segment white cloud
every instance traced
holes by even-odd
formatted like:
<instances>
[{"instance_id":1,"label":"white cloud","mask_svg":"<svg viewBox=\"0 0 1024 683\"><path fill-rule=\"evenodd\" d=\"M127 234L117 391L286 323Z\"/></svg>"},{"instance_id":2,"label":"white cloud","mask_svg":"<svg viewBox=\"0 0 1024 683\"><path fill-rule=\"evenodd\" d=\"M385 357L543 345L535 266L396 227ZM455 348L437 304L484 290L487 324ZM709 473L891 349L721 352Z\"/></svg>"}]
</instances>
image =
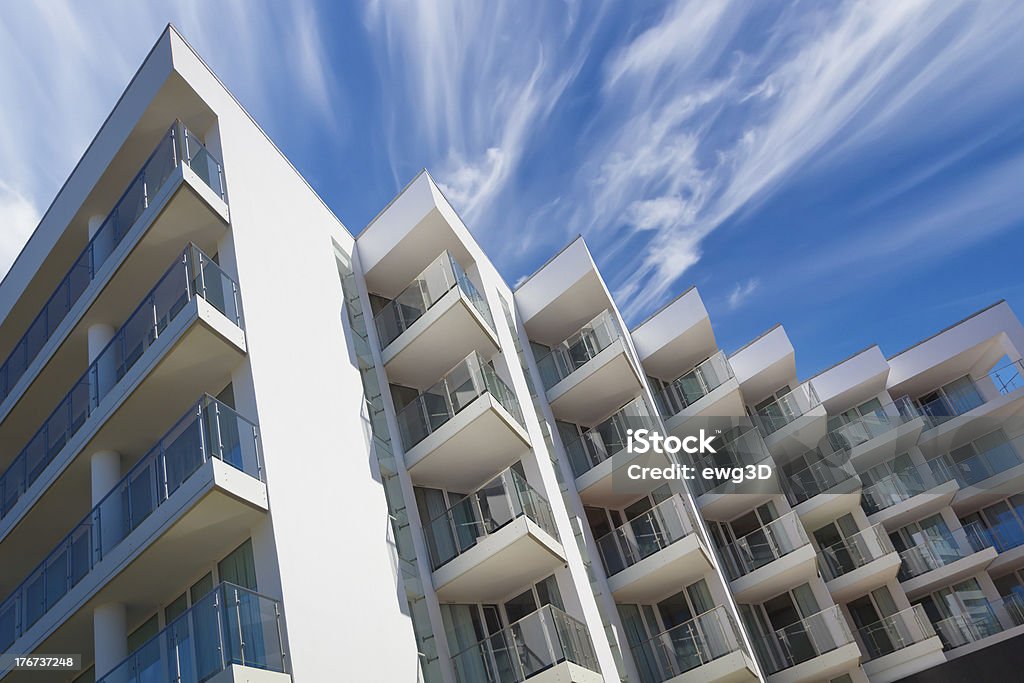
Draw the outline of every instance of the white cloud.
<instances>
[{"instance_id":1,"label":"white cloud","mask_svg":"<svg viewBox=\"0 0 1024 683\"><path fill-rule=\"evenodd\" d=\"M733 289L730 293L727 299L728 306L732 310L739 308L753 293L759 289L760 281L756 278L752 278L743 283L736 283Z\"/></svg>"},{"instance_id":2,"label":"white cloud","mask_svg":"<svg viewBox=\"0 0 1024 683\"><path fill-rule=\"evenodd\" d=\"M7 272L39 221L40 215L33 203L22 193L0 180L0 248L0 277Z\"/></svg>"}]
</instances>

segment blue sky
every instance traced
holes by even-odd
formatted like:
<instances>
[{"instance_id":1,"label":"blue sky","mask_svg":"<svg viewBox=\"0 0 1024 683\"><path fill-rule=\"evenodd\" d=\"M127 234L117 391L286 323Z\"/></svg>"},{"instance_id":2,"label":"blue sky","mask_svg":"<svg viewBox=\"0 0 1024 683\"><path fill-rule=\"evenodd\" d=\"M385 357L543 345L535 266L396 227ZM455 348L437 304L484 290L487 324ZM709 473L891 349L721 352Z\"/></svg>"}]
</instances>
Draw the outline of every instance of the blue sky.
<instances>
[{"instance_id":1,"label":"blue sky","mask_svg":"<svg viewBox=\"0 0 1024 683\"><path fill-rule=\"evenodd\" d=\"M511 284L530 273L578 233L584 234L627 320L636 322L692 283L700 288L723 348L732 350L781 320L793 340L802 377L877 341L890 354L1002 297L1024 316L1024 32L1024 4L1011 2L652 2L370 3L184 2L166 3L4 3L0 20L0 273L10 263L167 21L176 24L352 232L357 232L421 167L428 167Z\"/></svg>"}]
</instances>

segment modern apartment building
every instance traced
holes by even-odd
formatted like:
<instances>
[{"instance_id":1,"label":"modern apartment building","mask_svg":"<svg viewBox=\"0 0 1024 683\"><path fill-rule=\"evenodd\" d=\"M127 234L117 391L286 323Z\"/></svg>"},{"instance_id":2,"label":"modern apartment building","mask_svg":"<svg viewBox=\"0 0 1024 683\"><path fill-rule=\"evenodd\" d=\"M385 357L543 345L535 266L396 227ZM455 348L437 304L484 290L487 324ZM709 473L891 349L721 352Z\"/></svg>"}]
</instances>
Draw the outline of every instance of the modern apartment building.
<instances>
[{"instance_id":1,"label":"modern apartment building","mask_svg":"<svg viewBox=\"0 0 1024 683\"><path fill-rule=\"evenodd\" d=\"M1013 665L1007 641L1024 632L1024 327L1002 301L891 357L873 346L802 382L796 375L795 350L780 325L731 354L719 349L707 310L694 288L629 330L582 239L575 240L514 290L507 285L428 174L423 171L354 238L172 27L156 43L0 286L0 650L7 655L81 655L81 670L23 670L3 660L2 681L143 682L424 681L428 683L741 683L941 681L968 667L979 675ZM704 427L716 434L717 452L680 458L699 468L772 465L774 480L751 487L719 479L628 481L629 465L670 464L626 449L626 431L637 427L685 437Z\"/></svg>"}]
</instances>

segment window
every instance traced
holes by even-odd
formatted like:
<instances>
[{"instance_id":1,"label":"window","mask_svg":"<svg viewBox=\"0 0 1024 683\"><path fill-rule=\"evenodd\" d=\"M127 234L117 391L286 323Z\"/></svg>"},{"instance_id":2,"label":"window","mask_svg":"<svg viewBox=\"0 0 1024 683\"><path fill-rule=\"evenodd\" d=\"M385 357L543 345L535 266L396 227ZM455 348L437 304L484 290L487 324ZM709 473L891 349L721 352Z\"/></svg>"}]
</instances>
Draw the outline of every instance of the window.
<instances>
[{"instance_id":1,"label":"window","mask_svg":"<svg viewBox=\"0 0 1024 683\"><path fill-rule=\"evenodd\" d=\"M134 652L159 632L159 624L157 615L155 614L127 636L127 651L130 653Z\"/></svg>"},{"instance_id":2,"label":"window","mask_svg":"<svg viewBox=\"0 0 1024 683\"><path fill-rule=\"evenodd\" d=\"M183 593L165 607L164 614L165 624L169 624L188 609L187 593Z\"/></svg>"},{"instance_id":3,"label":"window","mask_svg":"<svg viewBox=\"0 0 1024 683\"><path fill-rule=\"evenodd\" d=\"M206 595L212 591L214 586L212 573L208 573L192 586L189 591L190 599L192 604L196 603Z\"/></svg>"},{"instance_id":4,"label":"window","mask_svg":"<svg viewBox=\"0 0 1024 683\"><path fill-rule=\"evenodd\" d=\"M246 541L218 564L218 577L221 582L228 582L250 590L257 590L257 585L251 539Z\"/></svg>"}]
</instances>

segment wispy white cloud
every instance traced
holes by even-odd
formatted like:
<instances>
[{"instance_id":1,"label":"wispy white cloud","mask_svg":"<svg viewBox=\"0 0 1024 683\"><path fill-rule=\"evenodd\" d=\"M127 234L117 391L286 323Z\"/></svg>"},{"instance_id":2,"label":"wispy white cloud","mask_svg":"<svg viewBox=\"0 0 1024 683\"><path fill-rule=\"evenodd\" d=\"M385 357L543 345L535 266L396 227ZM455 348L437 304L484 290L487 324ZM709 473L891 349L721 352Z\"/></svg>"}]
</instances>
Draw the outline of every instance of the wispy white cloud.
<instances>
[{"instance_id":1,"label":"wispy white cloud","mask_svg":"<svg viewBox=\"0 0 1024 683\"><path fill-rule=\"evenodd\" d=\"M25 242L37 224L40 217L36 207L20 192L0 180L0 277L10 268Z\"/></svg>"},{"instance_id":2,"label":"wispy white cloud","mask_svg":"<svg viewBox=\"0 0 1024 683\"><path fill-rule=\"evenodd\" d=\"M745 282L736 284L730 293L727 299L728 306L731 310L735 310L745 303L750 296L760 287L760 281L756 278L751 278Z\"/></svg>"}]
</instances>

